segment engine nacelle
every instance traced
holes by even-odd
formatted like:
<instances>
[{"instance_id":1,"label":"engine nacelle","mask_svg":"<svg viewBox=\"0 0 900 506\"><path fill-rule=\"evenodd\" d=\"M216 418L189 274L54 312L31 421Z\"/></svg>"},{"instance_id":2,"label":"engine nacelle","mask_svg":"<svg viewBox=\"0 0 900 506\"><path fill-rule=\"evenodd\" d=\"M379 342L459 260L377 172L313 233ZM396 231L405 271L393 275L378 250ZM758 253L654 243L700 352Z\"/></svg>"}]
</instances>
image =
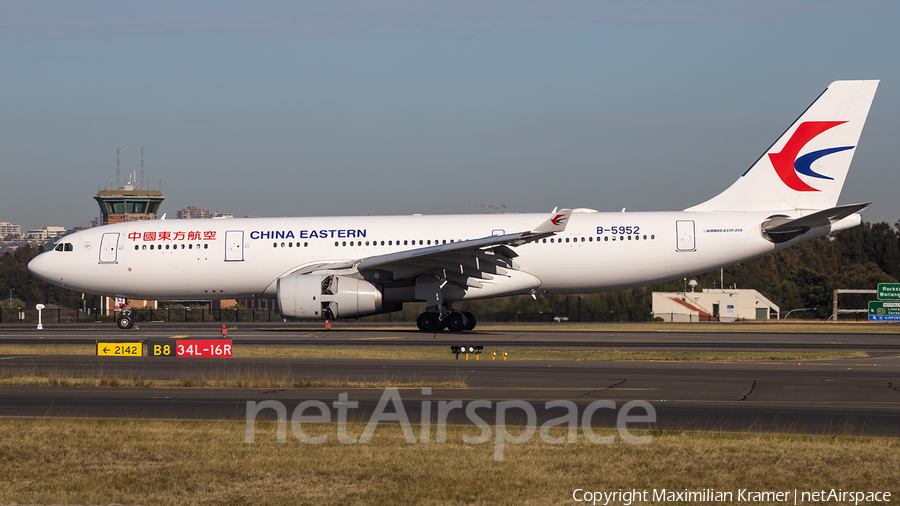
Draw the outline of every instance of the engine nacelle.
<instances>
[{"instance_id":1,"label":"engine nacelle","mask_svg":"<svg viewBox=\"0 0 900 506\"><path fill-rule=\"evenodd\" d=\"M382 293L376 286L364 280L334 275L308 274L288 276L278 279L277 286L277 295L281 316L303 319L332 319L377 314L383 312Z\"/></svg>"}]
</instances>

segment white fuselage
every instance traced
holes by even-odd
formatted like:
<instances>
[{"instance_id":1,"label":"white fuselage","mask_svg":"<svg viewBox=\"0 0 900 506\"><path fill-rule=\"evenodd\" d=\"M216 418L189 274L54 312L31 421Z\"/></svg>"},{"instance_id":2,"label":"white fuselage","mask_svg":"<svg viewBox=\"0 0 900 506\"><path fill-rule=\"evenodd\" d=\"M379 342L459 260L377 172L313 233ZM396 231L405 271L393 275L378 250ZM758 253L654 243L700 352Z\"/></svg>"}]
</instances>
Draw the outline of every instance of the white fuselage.
<instances>
[{"instance_id":1,"label":"white fuselage","mask_svg":"<svg viewBox=\"0 0 900 506\"><path fill-rule=\"evenodd\" d=\"M109 225L71 234L58 242L62 246L38 256L29 267L34 273L55 284L81 292L140 299L185 300L262 297L276 297L276 280L311 265L354 260L443 243L525 231L546 219L546 214L487 214L473 215L266 218L141 221ZM777 245L763 238L759 224L773 214L769 212L684 212L598 213L574 213L565 231L515 248L517 271L536 277L540 285L498 285L492 289L470 288L459 299L473 299L530 292L585 293L639 286L700 273L741 262L859 222L859 215L852 215L834 226L814 229L800 237Z\"/></svg>"}]
</instances>

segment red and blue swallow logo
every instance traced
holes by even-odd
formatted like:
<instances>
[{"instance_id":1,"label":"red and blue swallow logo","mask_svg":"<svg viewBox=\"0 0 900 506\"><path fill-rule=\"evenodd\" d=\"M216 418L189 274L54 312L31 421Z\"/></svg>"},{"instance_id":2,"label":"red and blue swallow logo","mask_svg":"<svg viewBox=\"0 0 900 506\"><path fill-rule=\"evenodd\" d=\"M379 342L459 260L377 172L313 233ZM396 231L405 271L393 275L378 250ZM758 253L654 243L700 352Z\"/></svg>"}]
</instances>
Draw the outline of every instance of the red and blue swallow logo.
<instances>
[{"instance_id":1,"label":"red and blue swallow logo","mask_svg":"<svg viewBox=\"0 0 900 506\"><path fill-rule=\"evenodd\" d=\"M821 133L846 122L847 121L810 121L800 124L783 148L780 153L772 153L768 155L776 172L783 182L791 189L803 192L820 191L801 180L798 174L828 180L833 180L833 178L812 171L812 164L819 159L830 154L851 149L856 146L848 146L829 148L811 152L799 157L797 156L804 146Z\"/></svg>"},{"instance_id":2,"label":"red and blue swallow logo","mask_svg":"<svg viewBox=\"0 0 900 506\"><path fill-rule=\"evenodd\" d=\"M551 223L556 226L560 226L566 219L564 214L559 214L557 215L551 219Z\"/></svg>"}]
</instances>

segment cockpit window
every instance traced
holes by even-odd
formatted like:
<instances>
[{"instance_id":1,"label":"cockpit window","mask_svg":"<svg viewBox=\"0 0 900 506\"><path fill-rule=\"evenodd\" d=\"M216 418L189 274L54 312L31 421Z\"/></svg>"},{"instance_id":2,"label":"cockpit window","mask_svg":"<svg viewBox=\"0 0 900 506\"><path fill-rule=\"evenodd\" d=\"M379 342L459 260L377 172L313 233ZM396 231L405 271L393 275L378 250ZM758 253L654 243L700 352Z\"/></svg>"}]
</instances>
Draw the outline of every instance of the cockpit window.
<instances>
[{"instance_id":1,"label":"cockpit window","mask_svg":"<svg viewBox=\"0 0 900 506\"><path fill-rule=\"evenodd\" d=\"M54 248L56 252L57 251L64 251L64 245L61 243Z\"/></svg>"},{"instance_id":2,"label":"cockpit window","mask_svg":"<svg viewBox=\"0 0 900 506\"><path fill-rule=\"evenodd\" d=\"M65 243L64 246L64 250L68 252L74 250L73 245L74 244L69 243Z\"/></svg>"}]
</instances>

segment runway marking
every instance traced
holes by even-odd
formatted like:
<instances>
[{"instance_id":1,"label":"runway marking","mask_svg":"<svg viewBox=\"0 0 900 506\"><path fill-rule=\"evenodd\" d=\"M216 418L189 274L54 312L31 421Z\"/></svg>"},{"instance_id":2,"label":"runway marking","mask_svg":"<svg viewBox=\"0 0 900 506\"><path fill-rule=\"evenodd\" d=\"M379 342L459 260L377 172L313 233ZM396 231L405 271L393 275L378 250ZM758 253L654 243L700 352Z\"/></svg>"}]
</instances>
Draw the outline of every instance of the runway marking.
<instances>
[{"instance_id":1,"label":"runway marking","mask_svg":"<svg viewBox=\"0 0 900 506\"><path fill-rule=\"evenodd\" d=\"M399 337L378 337L364 338L360 338L350 339L353 340L383 340L396 339L400 339L404 338L401 336L397 336Z\"/></svg>"},{"instance_id":2,"label":"runway marking","mask_svg":"<svg viewBox=\"0 0 900 506\"><path fill-rule=\"evenodd\" d=\"M867 402L853 401L792 401L788 400L778 401L759 401L711 400L702 400L698 399L692 400L674 399L664 401L667 402L704 403L730 403L753 404L789 404L797 406L818 405L843 405L847 404L872 405L887 405L889 406L900 405L900 402L888 401ZM878 413L876 414L883 415L888 413Z\"/></svg>"},{"instance_id":3,"label":"runway marking","mask_svg":"<svg viewBox=\"0 0 900 506\"><path fill-rule=\"evenodd\" d=\"M191 336L189 335L178 335L174 336L170 336L169 338L175 339L178 338L187 338Z\"/></svg>"}]
</instances>

